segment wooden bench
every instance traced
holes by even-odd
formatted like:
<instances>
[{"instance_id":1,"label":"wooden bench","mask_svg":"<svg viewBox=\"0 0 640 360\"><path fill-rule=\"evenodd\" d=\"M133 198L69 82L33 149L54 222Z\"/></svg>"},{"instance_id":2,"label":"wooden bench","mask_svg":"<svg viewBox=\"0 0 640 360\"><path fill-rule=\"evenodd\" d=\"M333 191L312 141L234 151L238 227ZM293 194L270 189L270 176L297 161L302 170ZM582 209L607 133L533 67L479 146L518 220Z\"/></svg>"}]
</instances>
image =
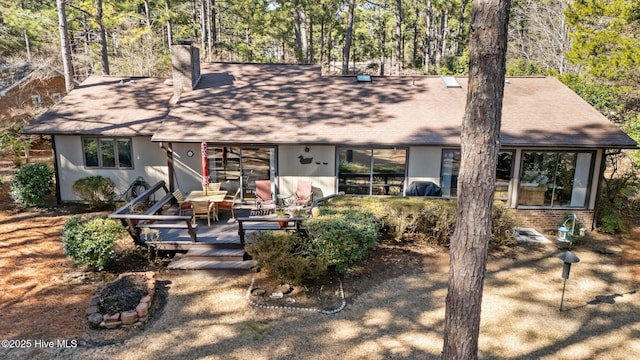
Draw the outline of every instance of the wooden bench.
<instances>
[{"instance_id":1,"label":"wooden bench","mask_svg":"<svg viewBox=\"0 0 640 360\"><path fill-rule=\"evenodd\" d=\"M298 217L289 217L285 218L273 217L237 217L238 227L238 232L241 244L244 245L245 239L245 232L248 230L268 230L272 231L283 230L294 230L299 231L301 228L301 223L306 218ZM280 222L287 222L286 226L280 226Z\"/></svg>"}]
</instances>

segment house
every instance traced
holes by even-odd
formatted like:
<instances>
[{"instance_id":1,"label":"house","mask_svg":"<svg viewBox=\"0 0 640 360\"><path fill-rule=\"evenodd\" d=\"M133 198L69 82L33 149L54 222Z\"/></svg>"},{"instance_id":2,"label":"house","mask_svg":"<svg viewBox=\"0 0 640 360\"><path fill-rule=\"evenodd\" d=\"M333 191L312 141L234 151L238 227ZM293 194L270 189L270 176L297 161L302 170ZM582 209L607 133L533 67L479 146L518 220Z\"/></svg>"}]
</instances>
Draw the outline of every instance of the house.
<instances>
[{"instance_id":1,"label":"house","mask_svg":"<svg viewBox=\"0 0 640 360\"><path fill-rule=\"evenodd\" d=\"M26 109L36 111L46 108L60 101L66 93L64 74L52 66L47 64L37 67L30 63L24 63L22 64L6 64L0 65L0 121L8 120L13 112L18 109Z\"/></svg>"},{"instance_id":2,"label":"house","mask_svg":"<svg viewBox=\"0 0 640 360\"><path fill-rule=\"evenodd\" d=\"M77 179L92 175L110 176L121 193L140 175L150 183L164 179L171 190L179 188L187 192L201 187L203 171L208 171L211 179L231 191L242 187L241 198L248 200L256 180L270 179L275 193L291 194L299 180L311 180L316 198L342 191L348 194L375 195L403 195L412 183L427 181L440 186L443 198L455 198L460 160L460 130L466 104L467 78L427 76L399 77L344 77L322 76L318 66L293 65L213 63L199 64L197 48L181 45L174 47L174 79L92 76L26 129L27 133L53 135L59 199L63 201L78 200L70 188ZM556 229L565 213L576 213L584 224L592 224L606 149L635 149L638 144L554 77L509 77L505 85L501 135L501 149L497 173L496 198L504 201L529 225L544 229Z\"/></svg>"}]
</instances>

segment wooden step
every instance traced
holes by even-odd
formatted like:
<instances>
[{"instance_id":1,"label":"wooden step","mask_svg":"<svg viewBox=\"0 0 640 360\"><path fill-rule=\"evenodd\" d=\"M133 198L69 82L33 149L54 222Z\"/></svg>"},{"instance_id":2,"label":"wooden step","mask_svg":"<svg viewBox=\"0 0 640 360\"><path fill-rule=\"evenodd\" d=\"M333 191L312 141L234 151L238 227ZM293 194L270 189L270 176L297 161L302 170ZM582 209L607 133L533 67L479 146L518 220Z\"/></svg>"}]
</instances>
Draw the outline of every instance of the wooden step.
<instances>
[{"instance_id":1,"label":"wooden step","mask_svg":"<svg viewBox=\"0 0 640 360\"><path fill-rule=\"evenodd\" d=\"M245 257L245 253L244 249L240 248L209 248L204 247L200 248L193 248L189 249L186 253L181 256L181 258L188 258L192 260L208 260L231 261L242 261Z\"/></svg>"},{"instance_id":2,"label":"wooden step","mask_svg":"<svg viewBox=\"0 0 640 360\"><path fill-rule=\"evenodd\" d=\"M206 269L229 270L236 270L249 271L257 264L253 260L241 261L230 261L208 260L194 260L189 257L184 257L173 261L168 266L169 269L193 270Z\"/></svg>"}]
</instances>

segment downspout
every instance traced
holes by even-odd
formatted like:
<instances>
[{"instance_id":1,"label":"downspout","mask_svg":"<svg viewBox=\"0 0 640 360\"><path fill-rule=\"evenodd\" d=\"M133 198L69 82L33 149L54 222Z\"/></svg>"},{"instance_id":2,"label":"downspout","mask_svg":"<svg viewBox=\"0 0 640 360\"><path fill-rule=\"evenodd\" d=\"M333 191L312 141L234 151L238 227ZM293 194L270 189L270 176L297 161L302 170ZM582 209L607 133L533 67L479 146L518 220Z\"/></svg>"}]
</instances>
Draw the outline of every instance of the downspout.
<instances>
[{"instance_id":1,"label":"downspout","mask_svg":"<svg viewBox=\"0 0 640 360\"><path fill-rule=\"evenodd\" d=\"M61 197L60 180L58 162L58 157L56 145L55 140L55 136L51 136L51 143L53 154L54 161L53 162L54 170L55 186L56 198L56 202L59 206L61 203Z\"/></svg>"}]
</instances>

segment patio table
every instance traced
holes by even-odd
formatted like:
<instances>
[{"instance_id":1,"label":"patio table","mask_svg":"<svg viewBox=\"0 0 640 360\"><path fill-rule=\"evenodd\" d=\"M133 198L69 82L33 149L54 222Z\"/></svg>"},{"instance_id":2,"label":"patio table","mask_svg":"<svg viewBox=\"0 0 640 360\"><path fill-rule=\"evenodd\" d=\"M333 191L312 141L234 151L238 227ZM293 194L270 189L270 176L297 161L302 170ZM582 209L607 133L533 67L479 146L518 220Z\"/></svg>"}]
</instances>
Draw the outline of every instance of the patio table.
<instances>
[{"instance_id":1,"label":"patio table","mask_svg":"<svg viewBox=\"0 0 640 360\"><path fill-rule=\"evenodd\" d=\"M203 191L197 190L189 193L185 200L186 201L207 201L215 204L214 218L216 221L219 220L218 215L218 208L217 203L224 201L227 194L227 190L213 191Z\"/></svg>"}]
</instances>

